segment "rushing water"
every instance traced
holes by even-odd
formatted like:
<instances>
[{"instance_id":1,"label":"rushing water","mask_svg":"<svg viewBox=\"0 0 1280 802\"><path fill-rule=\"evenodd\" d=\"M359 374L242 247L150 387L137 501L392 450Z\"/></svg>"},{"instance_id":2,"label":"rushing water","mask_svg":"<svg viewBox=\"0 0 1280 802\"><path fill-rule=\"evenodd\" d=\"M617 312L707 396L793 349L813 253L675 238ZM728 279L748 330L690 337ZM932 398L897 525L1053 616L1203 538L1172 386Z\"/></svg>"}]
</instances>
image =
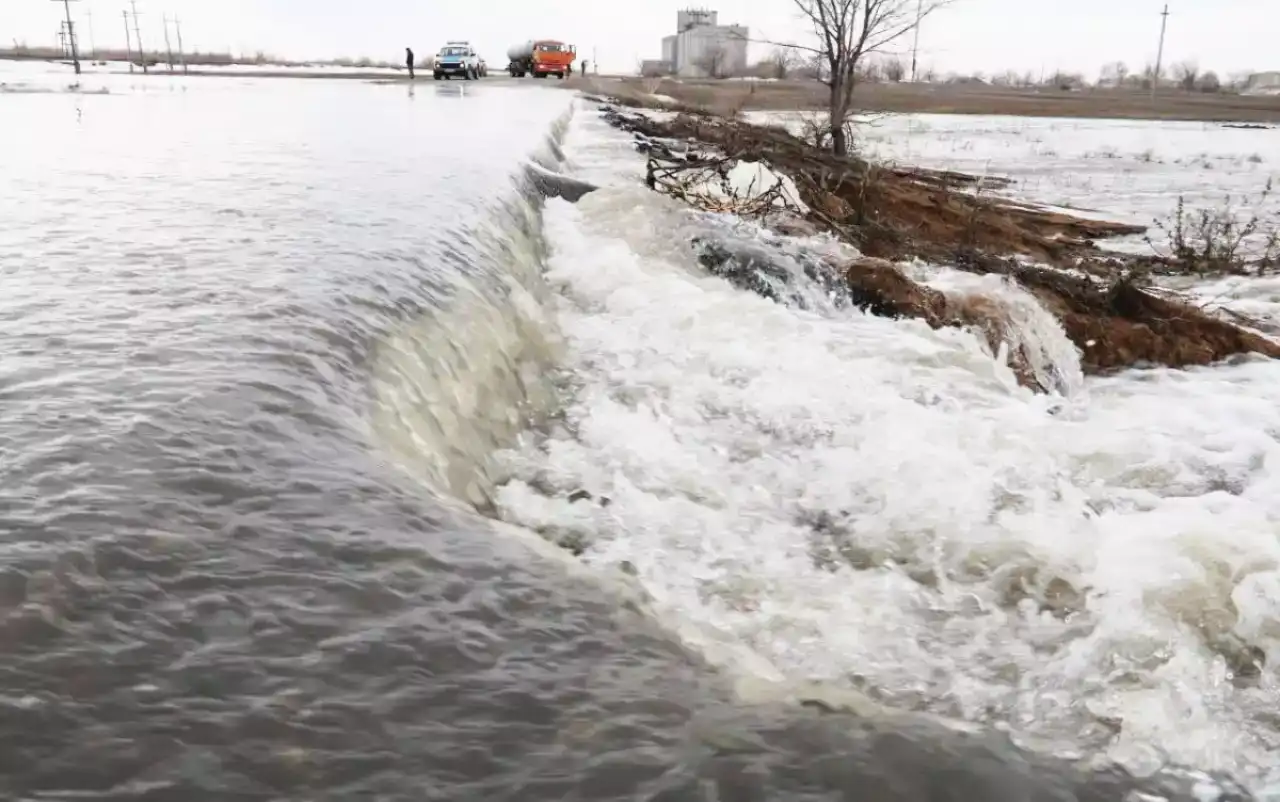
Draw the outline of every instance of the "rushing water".
<instances>
[{"instance_id":1,"label":"rushing water","mask_svg":"<svg viewBox=\"0 0 1280 802\"><path fill-rule=\"evenodd\" d=\"M1135 766L1151 766L1168 757L1231 771L1273 789L1280 736L1275 720L1280 506L1277 502L1280 368L1262 360L1191 371L1148 370L1084 381L1075 350L1033 300L997 282L922 268L919 273L949 293L984 295L1001 306L1038 372L1051 376L1066 398L1034 397L1018 389L973 336L852 314L804 313L779 307L700 275L682 242L687 212L630 186L619 186L568 205L552 201L546 216L552 247L547 276L557 289L573 388L563 420L508 455L511 479L498 493L502 514L575 546L590 565L629 567L662 605L717 640L748 647L772 675L861 688L890 704L994 723L1097 750ZM625 143L583 114L565 147L580 169L604 182Z\"/></svg>"},{"instance_id":2,"label":"rushing water","mask_svg":"<svg viewBox=\"0 0 1280 802\"><path fill-rule=\"evenodd\" d=\"M0 95L0 159L0 795L13 800L422 800L1122 800L1131 782L1014 747L1009 739L894 708L1013 723L1049 751L1100 746L1073 734L1069 697L1095 691L1096 649L1184 648L1154 609L1195 593L1195 575L1160 583L1168 545L1158 535L1198 513L1159 506L1167 494L1196 499L1200 474L1124 461L1144 448L1176 447L1123 423L1159 392L1177 400L1192 434L1210 408L1269 421L1268 366L1100 383L1071 409L1021 393L972 336L866 319L845 309L789 310L700 274L682 240L700 221L627 185L635 162L566 91L502 85L383 86L284 80L144 82L107 78L107 95L38 91ZM1212 446L1232 465L1206 465L1239 491L1201 502L1235 530L1234 548L1264 571L1266 502L1244 468L1265 471L1267 448L1207 432L1184 449L1188 467ZM1260 729L1249 721L1266 680L1189 710L1198 738L1223 737L1239 763L1139 730L1138 740L1257 781ZM1165 589L1163 602L1105 597L1087 615L1044 618L990 598L997 586L1028 600L1055 576L1077 589L1109 582L1132 559L1148 561L1132 592ZM1060 332L1008 288L1000 288L1023 335L1080 396ZM1138 531L1069 510L1073 480L1126 487L1112 508L1155 510ZM578 203L536 201L521 166L529 159L610 185ZM1211 654L1193 651L1154 663L1153 697L1141 727L1174 726L1158 695L1212 665ZM1171 774L1151 783L1172 799L1199 788L1196 776ZM836 541L855 511L868 521L857 556ZM549 544L572 529L581 561ZM813 561L815 532L830 541L826 563ZM1063 709L1031 702L1038 681Z\"/></svg>"}]
</instances>

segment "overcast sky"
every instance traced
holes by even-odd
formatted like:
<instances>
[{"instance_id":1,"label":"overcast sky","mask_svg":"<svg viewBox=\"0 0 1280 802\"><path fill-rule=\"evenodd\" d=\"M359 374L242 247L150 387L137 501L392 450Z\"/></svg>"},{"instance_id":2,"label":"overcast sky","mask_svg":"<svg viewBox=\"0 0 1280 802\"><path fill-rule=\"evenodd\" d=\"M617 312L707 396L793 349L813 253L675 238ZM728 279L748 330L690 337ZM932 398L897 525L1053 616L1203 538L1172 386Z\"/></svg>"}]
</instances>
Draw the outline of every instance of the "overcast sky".
<instances>
[{"instance_id":1,"label":"overcast sky","mask_svg":"<svg viewBox=\"0 0 1280 802\"><path fill-rule=\"evenodd\" d=\"M749 25L753 38L793 39L804 34L792 0L707 0L697 3L656 0L469 0L465 3L442 0L160 0L137 0L147 49L163 47L162 15L180 16L187 48L252 54L257 51L297 58L349 56L399 61L406 45L425 55L447 39L469 39L492 64L503 61L508 45L530 38L555 38L576 43L582 59L596 52L601 71L634 71L637 59L660 57L660 38L673 31L677 8L701 4L718 10L721 22ZM1080 71L1094 78L1102 64L1123 59L1134 71L1155 58L1163 0L958 0L926 21L920 38L921 64L945 72ZM1254 70L1280 70L1280 53L1273 44L1280 33L1280 0L1172 0L1166 44L1166 65L1189 59L1225 75ZM49 0L0 0L0 42L53 43L63 6ZM93 37L100 46L123 46L123 0L77 0L73 5L83 44L89 45L88 11L92 11ZM755 46L752 58L766 54L764 46Z\"/></svg>"}]
</instances>

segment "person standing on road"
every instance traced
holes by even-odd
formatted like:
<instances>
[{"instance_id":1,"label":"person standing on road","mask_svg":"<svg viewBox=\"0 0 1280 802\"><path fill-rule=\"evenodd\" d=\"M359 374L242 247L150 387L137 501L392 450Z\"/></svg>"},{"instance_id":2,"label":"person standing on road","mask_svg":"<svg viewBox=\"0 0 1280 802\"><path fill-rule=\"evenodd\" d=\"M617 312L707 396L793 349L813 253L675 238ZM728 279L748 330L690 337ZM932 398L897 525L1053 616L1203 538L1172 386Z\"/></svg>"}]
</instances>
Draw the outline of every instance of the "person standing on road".
<instances>
[{"instance_id":1,"label":"person standing on road","mask_svg":"<svg viewBox=\"0 0 1280 802\"><path fill-rule=\"evenodd\" d=\"M415 80L414 67L414 54L411 48L406 47L406 63L409 73L410 79Z\"/></svg>"},{"instance_id":2,"label":"person standing on road","mask_svg":"<svg viewBox=\"0 0 1280 802\"><path fill-rule=\"evenodd\" d=\"M581 75L585 77L587 71L587 67L589 63L587 60L583 60L580 65Z\"/></svg>"}]
</instances>

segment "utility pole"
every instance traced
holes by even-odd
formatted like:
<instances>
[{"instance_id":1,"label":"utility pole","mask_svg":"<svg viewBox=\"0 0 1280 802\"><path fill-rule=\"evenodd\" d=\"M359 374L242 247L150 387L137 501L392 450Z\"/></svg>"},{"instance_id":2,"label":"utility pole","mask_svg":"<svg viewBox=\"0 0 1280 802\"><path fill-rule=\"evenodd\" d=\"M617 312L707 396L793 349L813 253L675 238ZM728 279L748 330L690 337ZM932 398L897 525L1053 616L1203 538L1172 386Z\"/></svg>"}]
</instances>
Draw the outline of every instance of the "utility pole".
<instances>
[{"instance_id":1,"label":"utility pole","mask_svg":"<svg viewBox=\"0 0 1280 802\"><path fill-rule=\"evenodd\" d=\"M129 15L127 10L121 12L124 20L124 26L126 34L126 48L130 74L134 72L134 67L133 54L129 24Z\"/></svg>"},{"instance_id":2,"label":"utility pole","mask_svg":"<svg viewBox=\"0 0 1280 802\"><path fill-rule=\"evenodd\" d=\"M133 16L135 39L140 58L143 73L147 75L148 69L147 58L145 49L141 35L138 19L138 13L136 9L136 0L130 0Z\"/></svg>"},{"instance_id":3,"label":"utility pole","mask_svg":"<svg viewBox=\"0 0 1280 802\"><path fill-rule=\"evenodd\" d=\"M91 60L97 60L96 38L94 33L92 9L87 7L86 11L87 21L89 31L91 50Z\"/></svg>"},{"instance_id":4,"label":"utility pole","mask_svg":"<svg viewBox=\"0 0 1280 802\"><path fill-rule=\"evenodd\" d=\"M918 50L920 31L920 27L922 19L922 9L923 0L917 0L917 10L914 28L911 69L911 82L915 83L917 79Z\"/></svg>"},{"instance_id":5,"label":"utility pole","mask_svg":"<svg viewBox=\"0 0 1280 802\"><path fill-rule=\"evenodd\" d=\"M1167 21L1169 14L1168 5L1166 4L1161 14L1162 19L1157 58L1154 73L1151 77L1151 100L1154 101L1162 70L1162 61Z\"/></svg>"},{"instance_id":6,"label":"utility pole","mask_svg":"<svg viewBox=\"0 0 1280 802\"><path fill-rule=\"evenodd\" d=\"M184 74L188 74L188 67L185 58L185 53L181 31L180 20L176 16L174 21L179 50L179 57Z\"/></svg>"},{"instance_id":7,"label":"utility pole","mask_svg":"<svg viewBox=\"0 0 1280 802\"><path fill-rule=\"evenodd\" d=\"M172 74L174 70L174 61L172 48L169 35L169 27L166 13L162 19L169 71Z\"/></svg>"},{"instance_id":8,"label":"utility pole","mask_svg":"<svg viewBox=\"0 0 1280 802\"><path fill-rule=\"evenodd\" d=\"M53 2L63 2L66 18L65 22L67 39L69 43L70 54L73 62L75 74L80 76L81 72L81 67L79 59L74 31L74 27L71 16L70 7L71 0L53 0Z\"/></svg>"}]
</instances>

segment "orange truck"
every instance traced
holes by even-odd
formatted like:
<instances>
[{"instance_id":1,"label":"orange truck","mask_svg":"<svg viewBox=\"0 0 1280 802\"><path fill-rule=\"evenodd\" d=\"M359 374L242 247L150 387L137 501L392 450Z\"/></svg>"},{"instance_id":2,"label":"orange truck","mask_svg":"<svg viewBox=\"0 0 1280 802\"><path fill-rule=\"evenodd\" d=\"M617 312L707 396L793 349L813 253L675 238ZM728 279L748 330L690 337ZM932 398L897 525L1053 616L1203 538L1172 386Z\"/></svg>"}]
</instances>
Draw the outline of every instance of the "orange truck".
<instances>
[{"instance_id":1,"label":"orange truck","mask_svg":"<svg viewBox=\"0 0 1280 802\"><path fill-rule=\"evenodd\" d=\"M556 40L533 40L511 47L507 53L509 61L508 72L513 77L522 77L528 73L536 78L545 78L550 75L557 75L561 80L572 73L573 62L576 57L576 47Z\"/></svg>"}]
</instances>

